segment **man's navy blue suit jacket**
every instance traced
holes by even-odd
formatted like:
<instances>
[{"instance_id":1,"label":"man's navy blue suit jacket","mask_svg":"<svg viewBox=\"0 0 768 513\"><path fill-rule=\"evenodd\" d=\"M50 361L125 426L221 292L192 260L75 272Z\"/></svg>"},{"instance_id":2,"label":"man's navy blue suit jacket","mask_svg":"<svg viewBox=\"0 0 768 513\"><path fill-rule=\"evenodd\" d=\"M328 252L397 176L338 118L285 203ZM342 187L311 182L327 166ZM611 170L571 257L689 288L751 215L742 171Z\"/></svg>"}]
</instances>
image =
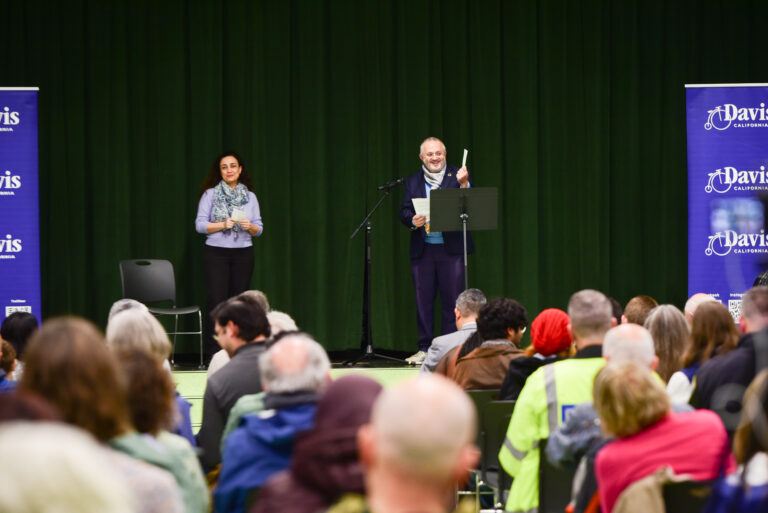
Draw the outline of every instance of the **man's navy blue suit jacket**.
<instances>
[{"instance_id":1,"label":"man's navy blue suit jacket","mask_svg":"<svg viewBox=\"0 0 768 513\"><path fill-rule=\"evenodd\" d=\"M413 227L412 221L415 211L412 201L413 198L426 198L426 182L423 175L423 169L407 177L405 181L405 191L399 215L402 223L409 227ZM453 231L451 232L442 232L446 252L451 255L463 255L463 240L461 231ZM425 242L425 231L423 227L412 230L410 244L410 259L420 258L423 254ZM439 189L454 188L460 187L455 175L459 168L452 166L447 166L444 177ZM475 250L469 231L467 237L467 250L469 254Z\"/></svg>"}]
</instances>

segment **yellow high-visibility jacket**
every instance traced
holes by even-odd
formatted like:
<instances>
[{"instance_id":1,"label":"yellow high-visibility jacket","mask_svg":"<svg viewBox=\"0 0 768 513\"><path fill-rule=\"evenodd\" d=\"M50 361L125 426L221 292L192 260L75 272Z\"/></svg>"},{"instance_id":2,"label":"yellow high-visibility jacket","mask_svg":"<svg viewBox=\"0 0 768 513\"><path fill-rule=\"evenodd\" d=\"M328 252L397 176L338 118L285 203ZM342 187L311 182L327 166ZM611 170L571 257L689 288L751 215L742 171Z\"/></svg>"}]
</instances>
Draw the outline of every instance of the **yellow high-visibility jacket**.
<instances>
[{"instance_id":1,"label":"yellow high-visibility jacket","mask_svg":"<svg viewBox=\"0 0 768 513\"><path fill-rule=\"evenodd\" d=\"M585 348L575 357L546 365L536 370L527 380L517 400L504 443L498 456L502 466L514 479L506 506L506 511L517 513L537 513L539 490L538 481L540 452L538 446L540 440L547 439L550 433L562 424L569 409L581 403L592 401L592 389L595 376L606 363L601 354L601 346L590 346Z\"/></svg>"}]
</instances>

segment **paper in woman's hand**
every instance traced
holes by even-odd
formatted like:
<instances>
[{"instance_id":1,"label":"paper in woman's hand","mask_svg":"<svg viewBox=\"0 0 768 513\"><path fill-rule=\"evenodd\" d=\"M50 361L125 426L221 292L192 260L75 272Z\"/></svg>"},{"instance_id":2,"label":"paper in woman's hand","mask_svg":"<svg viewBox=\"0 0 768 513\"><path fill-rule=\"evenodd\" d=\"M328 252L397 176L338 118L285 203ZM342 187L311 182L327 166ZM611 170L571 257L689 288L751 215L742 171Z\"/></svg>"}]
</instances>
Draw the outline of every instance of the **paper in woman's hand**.
<instances>
[{"instance_id":1,"label":"paper in woman's hand","mask_svg":"<svg viewBox=\"0 0 768 513\"><path fill-rule=\"evenodd\" d=\"M236 221L248 220L246 214L244 210L238 208L234 208L232 212L231 218Z\"/></svg>"}]
</instances>

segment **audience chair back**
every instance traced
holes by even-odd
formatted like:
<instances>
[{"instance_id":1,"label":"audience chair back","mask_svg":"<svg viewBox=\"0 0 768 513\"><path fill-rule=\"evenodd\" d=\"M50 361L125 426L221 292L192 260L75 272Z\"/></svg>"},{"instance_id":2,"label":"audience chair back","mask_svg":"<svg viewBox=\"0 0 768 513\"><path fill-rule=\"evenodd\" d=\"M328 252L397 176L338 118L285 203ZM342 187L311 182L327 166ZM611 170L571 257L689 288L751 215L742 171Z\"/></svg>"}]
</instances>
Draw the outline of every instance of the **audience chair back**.
<instances>
[{"instance_id":1,"label":"audience chair back","mask_svg":"<svg viewBox=\"0 0 768 513\"><path fill-rule=\"evenodd\" d=\"M575 469L565 468L559 468L552 465L546 456L546 440L542 440L539 446L540 455L539 474L539 513L562 513L571 500L571 496Z\"/></svg>"},{"instance_id":2,"label":"audience chair back","mask_svg":"<svg viewBox=\"0 0 768 513\"><path fill-rule=\"evenodd\" d=\"M673 483L665 483L663 486L663 495L666 511L678 513L698 513L704 510L704 508L711 494L715 480L708 481L685 481Z\"/></svg>"},{"instance_id":3,"label":"audience chair back","mask_svg":"<svg viewBox=\"0 0 768 513\"><path fill-rule=\"evenodd\" d=\"M500 507L506 502L504 496L511 486L512 479L500 466L498 455L504 442L516 401L492 401L486 404L483 414L483 428L485 435L483 444L481 448L480 473L482 481L494 489L496 506Z\"/></svg>"},{"instance_id":4,"label":"audience chair back","mask_svg":"<svg viewBox=\"0 0 768 513\"><path fill-rule=\"evenodd\" d=\"M476 443L478 447L482 448L484 443L483 439L485 435L483 430L484 424L483 415L487 404L497 399L499 395L499 390L468 390L467 392L474 404L477 413L478 427Z\"/></svg>"},{"instance_id":5,"label":"audience chair back","mask_svg":"<svg viewBox=\"0 0 768 513\"><path fill-rule=\"evenodd\" d=\"M173 335L173 347L171 360L174 364L176 340L176 335L197 335L199 339L200 363L199 368L203 369L203 342L202 317L200 307L194 306L178 307L176 303L176 292L174 271L171 262L167 260L149 259L132 259L119 262L123 298L128 298L136 300L147 305L149 312L156 316L174 316L174 331L167 334ZM198 331L178 331L178 315L194 315L198 316ZM151 306L152 303L171 303L171 308L163 308Z\"/></svg>"}]
</instances>

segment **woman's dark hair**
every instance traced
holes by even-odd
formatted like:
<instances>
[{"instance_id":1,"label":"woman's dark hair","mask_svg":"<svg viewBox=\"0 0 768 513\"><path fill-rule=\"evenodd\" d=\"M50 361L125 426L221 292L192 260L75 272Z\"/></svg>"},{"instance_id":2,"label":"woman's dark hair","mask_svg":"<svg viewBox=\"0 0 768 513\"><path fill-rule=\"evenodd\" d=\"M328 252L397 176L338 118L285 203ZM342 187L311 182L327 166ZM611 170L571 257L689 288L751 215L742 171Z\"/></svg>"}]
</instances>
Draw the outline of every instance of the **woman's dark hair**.
<instances>
[{"instance_id":1,"label":"woman's dark hair","mask_svg":"<svg viewBox=\"0 0 768 513\"><path fill-rule=\"evenodd\" d=\"M739 335L732 317L727 308L718 301L704 302L696 308L692 321L690 342L682 357L682 368L686 368L696 363L703 363L714 356L723 354L737 347Z\"/></svg>"},{"instance_id":2,"label":"woman's dark hair","mask_svg":"<svg viewBox=\"0 0 768 513\"><path fill-rule=\"evenodd\" d=\"M491 300L480 309L477 319L477 331L468 338L460 348L457 359L462 358L478 347L486 340L506 339L508 334L507 329L511 328L516 331L527 326L527 313L524 307L515 300L507 298L496 298Z\"/></svg>"},{"instance_id":3,"label":"woman's dark hair","mask_svg":"<svg viewBox=\"0 0 768 513\"><path fill-rule=\"evenodd\" d=\"M233 151L226 151L217 157L212 164L208 174L202 184L201 191L201 195L208 189L215 187L221 180L221 173L220 164L222 159L229 156L234 157L242 168L241 173L239 178L239 182L246 186L249 190L253 192L253 188L250 177L248 173L247 168L238 154Z\"/></svg>"},{"instance_id":4,"label":"woman's dark hair","mask_svg":"<svg viewBox=\"0 0 768 513\"><path fill-rule=\"evenodd\" d=\"M174 406L174 385L170 375L162 366L156 356L142 349L126 348L116 351L117 359L125 374L127 386L127 400L132 422L138 432L156 435L159 431L171 428L173 424Z\"/></svg>"},{"instance_id":5,"label":"woman's dark hair","mask_svg":"<svg viewBox=\"0 0 768 513\"><path fill-rule=\"evenodd\" d=\"M0 328L0 336L11 344L16 351L18 360L23 360L23 356L24 350L29 339L32 334L38 327L38 322L36 318L33 314L25 312L15 312L4 319Z\"/></svg>"}]
</instances>

